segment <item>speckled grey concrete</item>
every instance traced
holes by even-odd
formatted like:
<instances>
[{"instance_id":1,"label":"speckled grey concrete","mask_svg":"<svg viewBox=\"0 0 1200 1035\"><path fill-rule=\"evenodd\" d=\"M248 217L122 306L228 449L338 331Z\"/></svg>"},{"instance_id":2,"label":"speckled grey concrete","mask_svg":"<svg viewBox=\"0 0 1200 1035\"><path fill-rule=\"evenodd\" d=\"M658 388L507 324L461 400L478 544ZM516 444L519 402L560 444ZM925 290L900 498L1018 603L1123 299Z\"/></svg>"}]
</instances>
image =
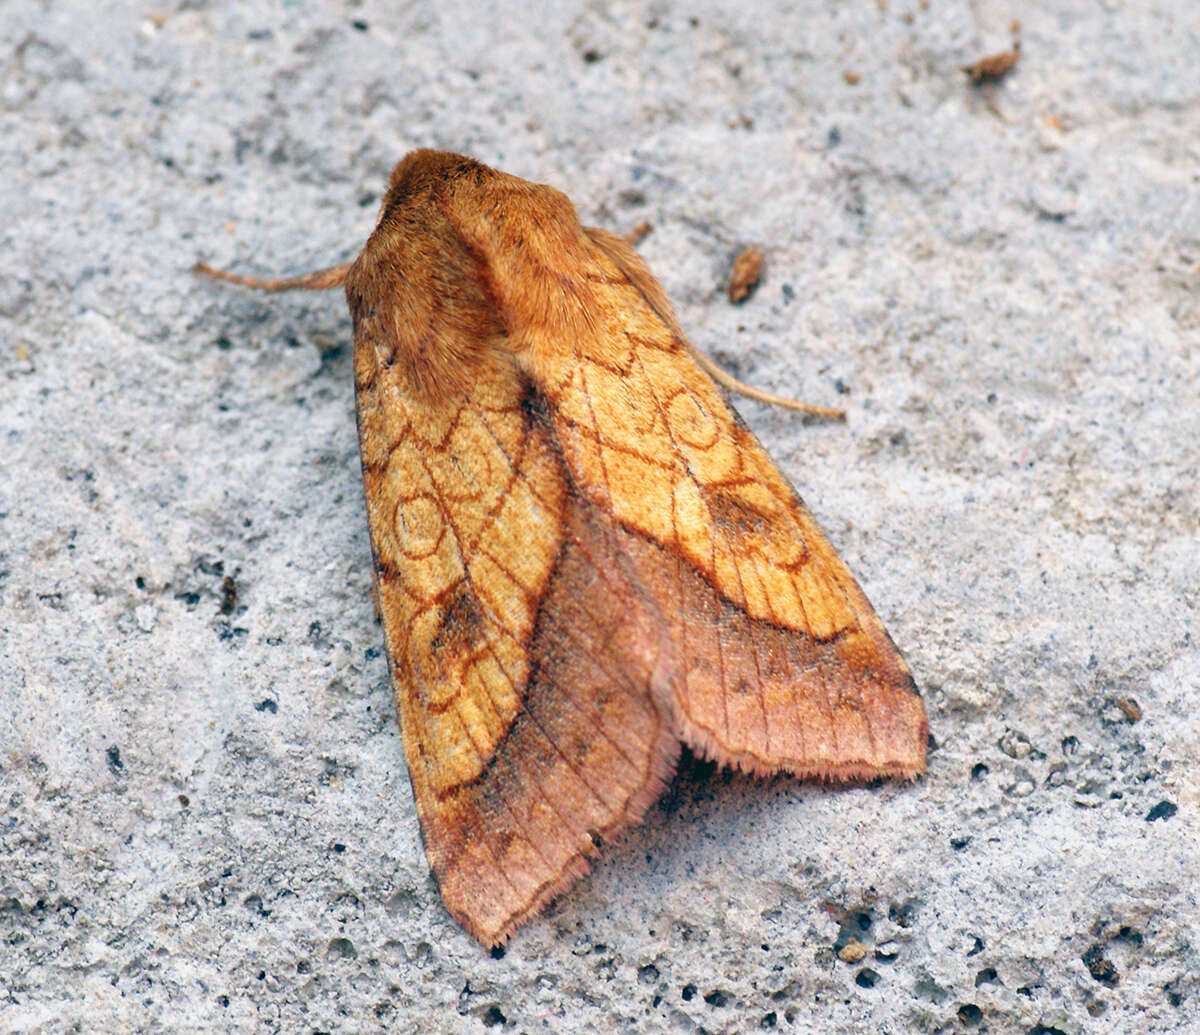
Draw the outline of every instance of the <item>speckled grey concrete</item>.
<instances>
[{"instance_id":1,"label":"speckled grey concrete","mask_svg":"<svg viewBox=\"0 0 1200 1035\"><path fill-rule=\"evenodd\" d=\"M1193 2L803 2L769 15L740 4L537 3L482 13L469 3L176 3L4 0L0 23L0 1031L813 1031L1166 1032L1200 1028L1200 911L1197 900L1200 721L1200 8ZM567 190L586 220L622 231L647 218L656 228L641 246L698 344L754 384L849 408L847 425L813 425L751 403L742 409L859 575L925 691L936 747L920 784L839 791L732 777L691 762L645 824L606 850L591 876L496 954L483 953L444 913L423 857L373 613L353 414L348 318L339 294L265 297L190 275L196 257L262 274L298 271L351 257L369 232L390 165L416 145L450 148ZM1011 17L1023 17L1021 63L990 93L968 87L959 65L1008 46ZM731 307L719 288L743 243L766 249L766 280L744 307Z\"/></svg>"}]
</instances>

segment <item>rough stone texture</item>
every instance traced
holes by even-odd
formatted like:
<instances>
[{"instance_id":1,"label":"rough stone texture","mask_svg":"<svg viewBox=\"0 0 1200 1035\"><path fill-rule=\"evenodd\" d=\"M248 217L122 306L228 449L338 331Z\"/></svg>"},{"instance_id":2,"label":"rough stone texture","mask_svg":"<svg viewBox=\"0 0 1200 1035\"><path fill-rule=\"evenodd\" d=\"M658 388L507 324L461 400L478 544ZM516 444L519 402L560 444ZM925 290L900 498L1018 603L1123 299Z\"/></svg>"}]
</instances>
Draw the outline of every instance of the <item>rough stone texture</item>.
<instances>
[{"instance_id":1,"label":"rough stone texture","mask_svg":"<svg viewBox=\"0 0 1200 1035\"><path fill-rule=\"evenodd\" d=\"M885 3L708 4L542 3L479 12L474 4L4 1L0 23L0 1031L574 1031L1182 1031L1199 1027L1200 405L1200 8L1193 0ZM752 403L742 410L831 532L926 691L936 748L919 785L841 790L754 781L690 763L648 822L605 851L594 873L500 953L481 952L443 912L423 858L370 600L370 562L356 458L347 315L338 295L266 297L193 277L196 257L260 274L298 271L351 257L368 233L391 163L413 145L448 147L567 190L587 220L623 231L647 218L656 227L640 246L700 346L754 384L849 407L848 425L813 425ZM1009 46L1013 16L1021 16L1022 60L1002 84L973 89L958 66ZM750 301L732 308L722 291L733 255L747 243L765 249L766 277Z\"/></svg>"}]
</instances>

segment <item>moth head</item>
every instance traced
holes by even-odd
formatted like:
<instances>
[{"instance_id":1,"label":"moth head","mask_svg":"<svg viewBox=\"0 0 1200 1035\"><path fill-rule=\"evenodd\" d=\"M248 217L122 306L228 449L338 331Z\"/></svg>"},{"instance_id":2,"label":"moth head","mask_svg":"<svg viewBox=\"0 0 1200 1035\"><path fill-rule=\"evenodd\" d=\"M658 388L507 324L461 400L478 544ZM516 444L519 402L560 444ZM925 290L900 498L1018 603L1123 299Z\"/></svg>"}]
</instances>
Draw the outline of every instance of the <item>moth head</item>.
<instances>
[{"instance_id":1,"label":"moth head","mask_svg":"<svg viewBox=\"0 0 1200 1035\"><path fill-rule=\"evenodd\" d=\"M484 363L505 363L519 371L531 342L549 337L562 342L593 331L593 292L583 272L590 247L569 199L555 189L506 175L462 155L417 149L394 167L375 231L346 276L346 294L355 325L356 349L372 349L378 364L398 368L403 384L414 395L434 402L470 391Z\"/></svg>"}]
</instances>

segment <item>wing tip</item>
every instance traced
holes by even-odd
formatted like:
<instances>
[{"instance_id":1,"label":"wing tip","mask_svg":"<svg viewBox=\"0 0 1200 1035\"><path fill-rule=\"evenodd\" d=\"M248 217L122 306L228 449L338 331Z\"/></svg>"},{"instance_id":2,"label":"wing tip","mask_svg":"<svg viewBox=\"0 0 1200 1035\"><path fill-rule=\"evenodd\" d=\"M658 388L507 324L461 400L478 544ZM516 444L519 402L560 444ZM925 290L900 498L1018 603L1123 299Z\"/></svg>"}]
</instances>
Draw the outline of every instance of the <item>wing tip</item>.
<instances>
[{"instance_id":1,"label":"wing tip","mask_svg":"<svg viewBox=\"0 0 1200 1035\"><path fill-rule=\"evenodd\" d=\"M443 884L442 897L450 913L474 939L490 950L506 943L517 929L537 915L590 871L589 860L598 854L602 843L611 843L620 832L640 823L651 806L660 799L675 775L681 747L679 740L664 727L662 738L653 753L643 781L631 793L611 822L598 831L587 831L575 844L575 854L566 861L558 874L547 879L525 903L501 917L485 918L470 906L483 904L483 897L477 894L449 894Z\"/></svg>"}]
</instances>

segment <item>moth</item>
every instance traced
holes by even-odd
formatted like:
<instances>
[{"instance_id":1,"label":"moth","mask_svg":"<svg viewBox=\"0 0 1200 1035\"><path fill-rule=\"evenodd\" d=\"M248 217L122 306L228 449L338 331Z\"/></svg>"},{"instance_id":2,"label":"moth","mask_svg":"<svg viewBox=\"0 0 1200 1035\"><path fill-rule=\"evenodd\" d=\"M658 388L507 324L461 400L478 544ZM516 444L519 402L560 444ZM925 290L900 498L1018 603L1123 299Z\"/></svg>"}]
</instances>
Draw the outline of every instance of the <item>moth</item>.
<instances>
[{"instance_id":1,"label":"moth","mask_svg":"<svg viewBox=\"0 0 1200 1035\"><path fill-rule=\"evenodd\" d=\"M495 946L583 874L600 843L641 818L671 778L682 746L729 767L836 782L915 777L925 769L927 715L908 669L858 585L801 500L736 413L704 360L684 338L664 291L626 239L583 225L565 195L454 154L418 149L395 166L374 232L354 262L294 278L263 281L199 267L225 280L271 290L344 286L354 328L354 372L365 497L388 664L425 849L448 911L481 943Z\"/></svg>"}]
</instances>

